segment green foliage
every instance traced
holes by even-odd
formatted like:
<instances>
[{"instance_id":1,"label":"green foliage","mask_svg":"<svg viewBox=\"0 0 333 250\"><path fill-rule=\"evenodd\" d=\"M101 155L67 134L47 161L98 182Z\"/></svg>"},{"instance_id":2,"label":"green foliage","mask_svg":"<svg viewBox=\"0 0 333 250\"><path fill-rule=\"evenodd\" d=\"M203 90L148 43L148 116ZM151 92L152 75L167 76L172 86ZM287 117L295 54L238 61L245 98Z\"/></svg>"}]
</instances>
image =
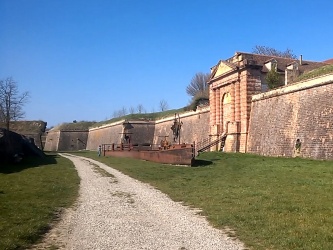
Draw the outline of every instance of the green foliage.
<instances>
[{"instance_id":1,"label":"green foliage","mask_svg":"<svg viewBox=\"0 0 333 250\"><path fill-rule=\"evenodd\" d=\"M276 70L277 69L271 68L273 69L269 71L266 76L266 81L268 85L269 88L272 89L282 86L283 84L280 76Z\"/></svg>"},{"instance_id":2,"label":"green foliage","mask_svg":"<svg viewBox=\"0 0 333 250\"><path fill-rule=\"evenodd\" d=\"M204 96L198 95L194 97L190 105L189 104L190 108L190 109L195 111L200 104L209 105L209 98L208 98Z\"/></svg>"},{"instance_id":3,"label":"green foliage","mask_svg":"<svg viewBox=\"0 0 333 250\"><path fill-rule=\"evenodd\" d=\"M132 177L151 184L171 197L174 201L180 201L189 206L202 209L202 214L216 227L221 229L228 228L232 230L228 234L235 235L250 248L260 250L269 249L282 250L289 249L298 250L333 249L333 236L332 232L333 216L333 185L332 178L333 172L332 161L319 161L297 158L277 158L235 153L210 152L201 154L197 159L197 167L184 167L165 165L144 161L126 158L102 157L98 159ZM95 152L83 152L79 154L97 159Z\"/></svg>"},{"instance_id":4,"label":"green foliage","mask_svg":"<svg viewBox=\"0 0 333 250\"><path fill-rule=\"evenodd\" d=\"M0 244L0 249L26 249L32 244L39 240L41 236L49 227L50 222L55 219L61 208L70 206L75 200L78 194L79 178L72 164L69 160L53 155L49 155L44 158L33 158L25 159L22 164L0 166L0 233L1 237Z\"/></svg>"},{"instance_id":5,"label":"green foliage","mask_svg":"<svg viewBox=\"0 0 333 250\"><path fill-rule=\"evenodd\" d=\"M63 123L53 128L52 130L87 130L97 122L93 121L79 121L74 120L73 123Z\"/></svg>"},{"instance_id":6,"label":"green foliage","mask_svg":"<svg viewBox=\"0 0 333 250\"><path fill-rule=\"evenodd\" d=\"M323 75L328 74L333 72L333 65L328 65L321 67L308 72L302 75L301 75L297 78L296 78L294 82L296 82L313 78Z\"/></svg>"}]
</instances>

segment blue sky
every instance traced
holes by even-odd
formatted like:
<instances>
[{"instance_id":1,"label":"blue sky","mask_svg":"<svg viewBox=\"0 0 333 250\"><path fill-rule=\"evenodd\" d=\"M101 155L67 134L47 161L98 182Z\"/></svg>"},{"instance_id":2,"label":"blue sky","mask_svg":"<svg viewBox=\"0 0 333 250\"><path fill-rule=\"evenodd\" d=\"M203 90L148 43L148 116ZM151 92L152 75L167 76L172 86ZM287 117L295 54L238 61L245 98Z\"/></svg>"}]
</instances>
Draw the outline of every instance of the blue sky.
<instances>
[{"instance_id":1,"label":"blue sky","mask_svg":"<svg viewBox=\"0 0 333 250\"><path fill-rule=\"evenodd\" d=\"M26 120L42 120L47 122L49 127L65 122L76 120L100 121L111 118L116 111L142 105L146 112L159 111L159 102L165 99L170 109L180 108L189 104L190 98L186 93L186 87L197 72L205 73L221 59L227 59L237 51L252 52L255 45L263 45L282 50L289 48L298 56L302 54L304 60L322 61L333 57L333 36L332 21L333 1L329 0L310 1L306 0L261 0L255 1L209 0L53 0L0 0L0 80L10 76L17 82L20 90L30 92L30 100L25 106Z\"/></svg>"}]
</instances>

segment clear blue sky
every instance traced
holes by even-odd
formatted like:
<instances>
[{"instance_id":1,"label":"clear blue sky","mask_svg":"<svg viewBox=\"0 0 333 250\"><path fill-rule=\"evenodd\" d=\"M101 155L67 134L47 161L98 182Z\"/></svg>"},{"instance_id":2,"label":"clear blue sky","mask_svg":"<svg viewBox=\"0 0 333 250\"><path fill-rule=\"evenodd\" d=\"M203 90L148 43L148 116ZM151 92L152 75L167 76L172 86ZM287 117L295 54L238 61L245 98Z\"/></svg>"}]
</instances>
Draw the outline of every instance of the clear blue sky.
<instances>
[{"instance_id":1,"label":"clear blue sky","mask_svg":"<svg viewBox=\"0 0 333 250\"><path fill-rule=\"evenodd\" d=\"M333 0L260 0L256 1L244 0L235 1L231 0L111 0L0 0L0 78L13 77L21 91L29 91L31 96L30 101L25 106L26 120L42 120L48 122L48 127L75 120L103 121L113 116L114 112L123 108L136 108L141 103L147 112L159 111L159 102L165 99L170 109L185 107L191 99L186 93L186 87L197 72L208 72L219 60L231 57L236 51L251 52L255 45L263 45L282 50L289 48L298 56L302 54L304 60L322 61L333 57L333 30L332 26Z\"/></svg>"}]
</instances>

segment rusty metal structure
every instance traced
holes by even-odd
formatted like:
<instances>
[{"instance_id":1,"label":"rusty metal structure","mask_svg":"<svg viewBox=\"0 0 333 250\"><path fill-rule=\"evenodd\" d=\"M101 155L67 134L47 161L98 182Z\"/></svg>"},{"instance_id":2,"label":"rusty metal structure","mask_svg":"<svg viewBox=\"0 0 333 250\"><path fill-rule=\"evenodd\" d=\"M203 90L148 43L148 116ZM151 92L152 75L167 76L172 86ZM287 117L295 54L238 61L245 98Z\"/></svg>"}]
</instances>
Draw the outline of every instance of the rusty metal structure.
<instances>
[{"instance_id":1,"label":"rusty metal structure","mask_svg":"<svg viewBox=\"0 0 333 250\"><path fill-rule=\"evenodd\" d=\"M102 144L102 152L103 156L127 157L146 160L149 161L161 163L177 165L186 165L193 166L195 159L195 143L191 144L180 143L180 136L181 128L183 123L180 119L179 115L175 114L174 122L171 128L173 132L173 142L176 142L178 139L178 143L171 144L167 139L168 135L158 136L162 138L159 144L133 144L131 141L131 134L130 129L133 128L128 122L123 123L124 129L124 133L123 131L124 136L121 143Z\"/></svg>"}]
</instances>

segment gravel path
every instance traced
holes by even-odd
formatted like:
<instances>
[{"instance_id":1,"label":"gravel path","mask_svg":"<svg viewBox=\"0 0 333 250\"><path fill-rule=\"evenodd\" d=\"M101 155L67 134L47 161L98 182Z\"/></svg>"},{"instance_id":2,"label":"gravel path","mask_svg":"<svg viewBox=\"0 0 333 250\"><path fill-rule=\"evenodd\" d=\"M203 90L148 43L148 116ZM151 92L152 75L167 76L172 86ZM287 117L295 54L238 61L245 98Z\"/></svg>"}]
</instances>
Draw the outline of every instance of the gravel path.
<instances>
[{"instance_id":1,"label":"gravel path","mask_svg":"<svg viewBox=\"0 0 333 250\"><path fill-rule=\"evenodd\" d=\"M228 237L222 231L212 228L203 217L196 214L198 212L173 201L164 194L150 186L129 177L99 162L86 158L65 154L61 155L73 161L81 179L79 199L75 207L65 211L61 219L50 232L42 243L32 249L48 249L52 248L65 249L108 249L119 249L123 250L130 249L157 249L184 250L195 249L206 250L224 249L228 250L245 249L244 245L236 239Z\"/></svg>"}]
</instances>

